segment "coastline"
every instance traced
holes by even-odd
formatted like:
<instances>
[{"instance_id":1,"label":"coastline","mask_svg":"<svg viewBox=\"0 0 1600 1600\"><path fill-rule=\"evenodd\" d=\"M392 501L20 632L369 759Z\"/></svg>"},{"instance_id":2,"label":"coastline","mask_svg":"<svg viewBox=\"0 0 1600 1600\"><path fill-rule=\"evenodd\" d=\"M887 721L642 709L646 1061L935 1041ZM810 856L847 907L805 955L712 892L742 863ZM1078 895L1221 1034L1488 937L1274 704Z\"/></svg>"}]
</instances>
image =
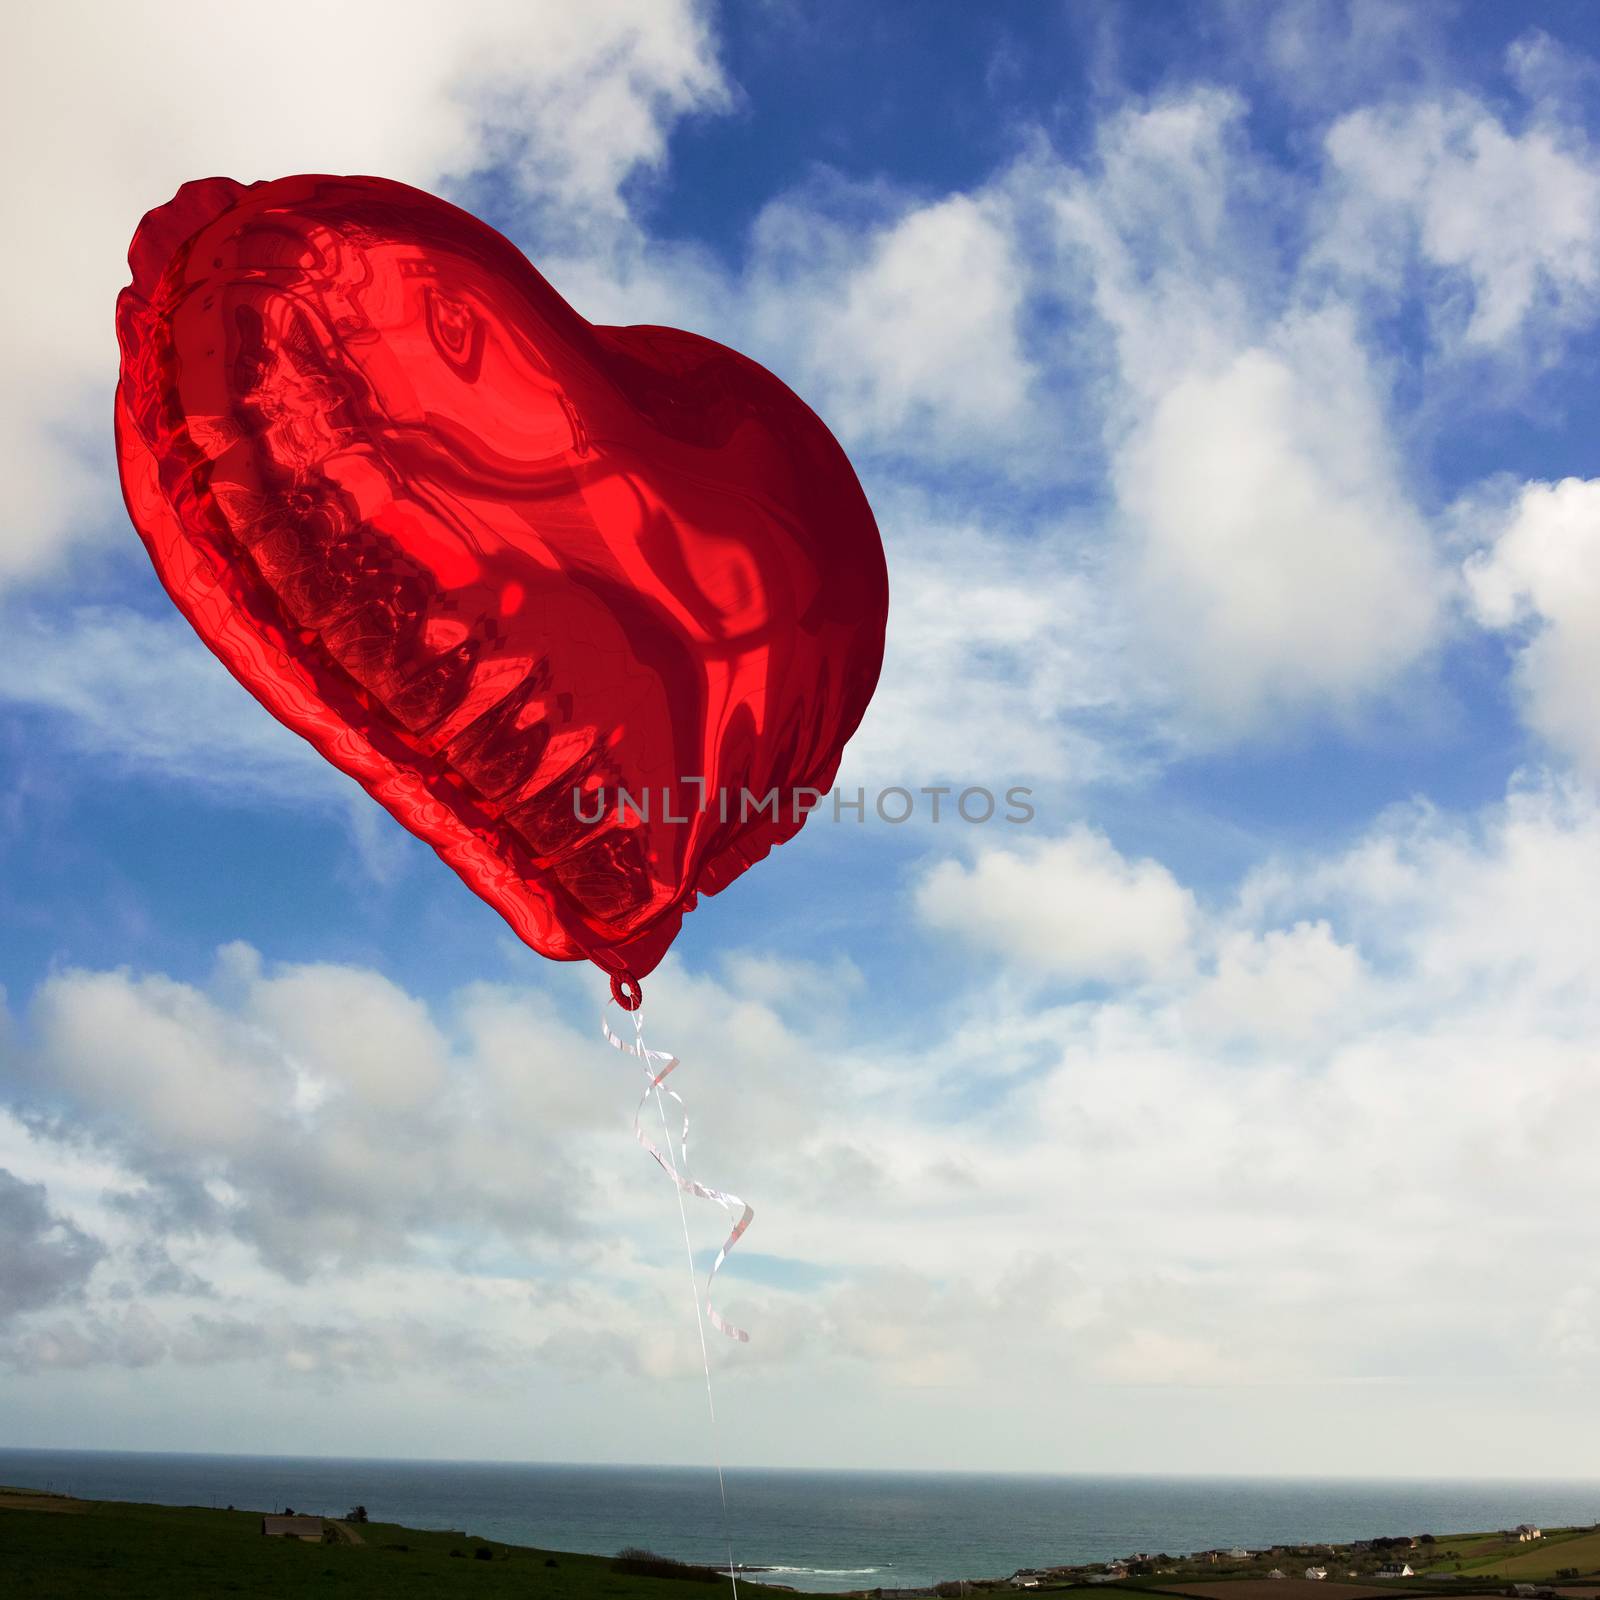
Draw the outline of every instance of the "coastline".
<instances>
[{"instance_id":1,"label":"coastline","mask_svg":"<svg viewBox=\"0 0 1600 1600\"><path fill-rule=\"evenodd\" d=\"M515 1578L517 1592L579 1597L592 1590L650 1600L689 1600L695 1586L717 1587L729 1581L728 1569L687 1563L637 1547L606 1556L494 1541L460 1529L439 1530L366 1520L364 1508L343 1519L296 1513L291 1509L210 1508L78 1498L45 1488L0 1487L0 1588L32 1596L185 1594L174 1551L189 1557L201 1584L252 1572L252 1592L292 1594L311 1576L336 1577L383 1595L412 1592L450 1594L464 1572L491 1565ZM1600 1600L1600 1527L1599 1523L1545 1529L1532 1526L1473 1532L1376 1536L1351 1542L1216 1548L1180 1555L1140 1552L1102 1562L1018 1569L1005 1576L955 1577L924 1585L855 1587L815 1591L867 1600L958 1600L964 1596L1048 1592L1089 1597L1112 1589L1183 1600L1375 1600L1389 1594L1454 1597L1509 1596L1514 1600ZM736 1561L733 1571L761 1592L794 1592L793 1586L761 1577L790 1569Z\"/></svg>"},{"instance_id":2,"label":"coastline","mask_svg":"<svg viewBox=\"0 0 1600 1600\"><path fill-rule=\"evenodd\" d=\"M733 1555L749 1580L819 1594L882 1588L925 1593L940 1583L1004 1583L1022 1567L1086 1579L1137 1553L1354 1541L1381 1529L1492 1528L1534 1516L1560 1526L1592 1522L1600 1513L1600 1482L1307 1480L847 1471L837 1472L729 1469L727 1481ZM715 1476L707 1469L295 1457L0 1449L0 1482L42 1484L95 1500L192 1507L285 1506L337 1516L359 1501L388 1523L430 1531L469 1530L498 1544L609 1556L625 1546L641 1546L690 1564L724 1567L728 1548Z\"/></svg>"}]
</instances>

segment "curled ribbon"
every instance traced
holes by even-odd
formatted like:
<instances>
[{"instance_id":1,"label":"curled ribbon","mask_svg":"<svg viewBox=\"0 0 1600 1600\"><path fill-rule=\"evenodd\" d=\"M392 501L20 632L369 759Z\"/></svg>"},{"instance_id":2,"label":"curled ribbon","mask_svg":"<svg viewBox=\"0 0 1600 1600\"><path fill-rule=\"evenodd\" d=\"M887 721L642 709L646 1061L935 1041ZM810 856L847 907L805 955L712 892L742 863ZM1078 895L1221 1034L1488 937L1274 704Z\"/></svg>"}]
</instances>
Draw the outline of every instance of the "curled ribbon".
<instances>
[{"instance_id":1,"label":"curled ribbon","mask_svg":"<svg viewBox=\"0 0 1600 1600\"><path fill-rule=\"evenodd\" d=\"M664 1081L681 1063L671 1052L652 1050L643 1043L643 1010L633 1010L635 1039L628 1043L613 1030L607 1017L602 1015L602 1030L607 1041L620 1052L640 1059L648 1081L635 1111L634 1132L636 1140L674 1182L680 1192L717 1203L738 1219L717 1254L704 1285L704 1308L707 1318L719 1332L740 1342L749 1342L749 1333L722 1319L711 1302L712 1284L729 1254L753 1220L753 1207L735 1195L703 1185L687 1175L689 1119L684 1101L673 1088L664 1090L684 1114L677 1156L684 1170L673 1163L668 1131L668 1153L664 1153L644 1132L640 1120L646 1103L653 1093L659 1099Z\"/></svg>"}]
</instances>

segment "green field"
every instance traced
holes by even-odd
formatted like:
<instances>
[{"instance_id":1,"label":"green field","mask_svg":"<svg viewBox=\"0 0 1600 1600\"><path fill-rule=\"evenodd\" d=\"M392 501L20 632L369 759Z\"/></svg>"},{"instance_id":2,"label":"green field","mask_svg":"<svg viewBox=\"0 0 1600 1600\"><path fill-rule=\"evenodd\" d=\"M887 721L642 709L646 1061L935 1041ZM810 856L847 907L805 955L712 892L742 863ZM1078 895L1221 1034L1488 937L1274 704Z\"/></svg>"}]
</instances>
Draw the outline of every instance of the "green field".
<instances>
[{"instance_id":1,"label":"green field","mask_svg":"<svg viewBox=\"0 0 1600 1600\"><path fill-rule=\"evenodd\" d=\"M1509 1547L1503 1533L1475 1532L1451 1534L1437 1539L1429 1559L1430 1565L1437 1570L1454 1570L1458 1564L1465 1565L1489 1556L1503 1553ZM1526 1549L1521 1545L1514 1545L1518 1549Z\"/></svg>"},{"instance_id":2,"label":"green field","mask_svg":"<svg viewBox=\"0 0 1600 1600\"><path fill-rule=\"evenodd\" d=\"M1600 1570L1600 1532L1592 1528L1549 1528L1542 1539L1525 1544L1501 1532L1454 1533L1438 1537L1431 1547L1411 1553L1411 1562L1420 1575L1457 1573L1463 1576L1505 1577L1507 1581L1528 1581L1554 1575L1559 1570L1575 1568L1588 1575Z\"/></svg>"},{"instance_id":3,"label":"green field","mask_svg":"<svg viewBox=\"0 0 1600 1600\"><path fill-rule=\"evenodd\" d=\"M1600 1571L1600 1533L1591 1529L1550 1530L1543 1539L1524 1544L1489 1535L1470 1545L1463 1537L1452 1538L1450 1547L1458 1552L1459 1560L1439 1564L1431 1570L1456 1570L1473 1576L1500 1577L1513 1581L1536 1581L1552 1579L1560 1572L1573 1569L1586 1576Z\"/></svg>"},{"instance_id":4,"label":"green field","mask_svg":"<svg viewBox=\"0 0 1600 1600\"><path fill-rule=\"evenodd\" d=\"M0 1594L20 1600L69 1600L102 1596L128 1600L181 1600L228 1596L448 1597L514 1595L544 1600L710 1600L726 1591L726 1583L624 1576L612 1570L611 1560L510 1546L457 1533L434 1533L371 1522L353 1530L365 1543L314 1544L266 1538L260 1534L260 1514L0 1493ZM750 1585L752 1595L772 1596L773 1591ZM480 1547L492 1552L487 1560L474 1554Z\"/></svg>"}]
</instances>

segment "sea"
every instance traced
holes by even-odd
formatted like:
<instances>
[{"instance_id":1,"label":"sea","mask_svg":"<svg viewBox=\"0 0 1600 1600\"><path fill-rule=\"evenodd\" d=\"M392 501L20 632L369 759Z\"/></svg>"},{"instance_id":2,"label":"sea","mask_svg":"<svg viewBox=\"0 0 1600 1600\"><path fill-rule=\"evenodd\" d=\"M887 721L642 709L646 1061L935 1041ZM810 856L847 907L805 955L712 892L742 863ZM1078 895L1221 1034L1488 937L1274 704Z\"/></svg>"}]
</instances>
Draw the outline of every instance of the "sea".
<instances>
[{"instance_id":1,"label":"sea","mask_svg":"<svg viewBox=\"0 0 1600 1600\"><path fill-rule=\"evenodd\" d=\"M729 1469L726 1483L733 1558L753 1576L808 1592L922 1587L941 1580L1004 1576L1023 1566L1086 1562L1139 1552L1179 1554L1204 1548L1350 1540L1377 1535L1495 1529L1526 1521L1557 1526L1600 1522L1600 1481L1438 1481L1069 1476ZM627 1545L706 1565L727 1564L722 1504L714 1471L681 1468L0 1449L0 1484L48 1488L86 1498L342 1515L359 1502L373 1520L467 1533L541 1548L610 1555Z\"/></svg>"}]
</instances>

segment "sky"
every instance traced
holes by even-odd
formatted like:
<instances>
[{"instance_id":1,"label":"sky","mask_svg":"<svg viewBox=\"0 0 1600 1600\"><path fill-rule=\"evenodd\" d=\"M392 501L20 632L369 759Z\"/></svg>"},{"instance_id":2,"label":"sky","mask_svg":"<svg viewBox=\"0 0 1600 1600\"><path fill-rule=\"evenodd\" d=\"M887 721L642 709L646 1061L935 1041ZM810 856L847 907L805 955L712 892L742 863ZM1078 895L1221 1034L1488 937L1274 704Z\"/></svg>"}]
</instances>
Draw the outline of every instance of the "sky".
<instances>
[{"instance_id":1,"label":"sky","mask_svg":"<svg viewBox=\"0 0 1600 1600\"><path fill-rule=\"evenodd\" d=\"M120 504L111 439L112 310L136 222L189 178L370 171L433 189L502 228L585 317L690 327L762 360L819 411L849 451L882 527L892 588L885 672L840 783L1031 789L1029 823L821 818L694 915L647 987L647 1038L681 1056L699 1177L750 1199L757 1220L718 1282L719 1306L752 1340L712 1342L722 1459L752 1465L1090 1472L1527 1476L1587 1475L1600 1381L1600 714L1600 479L1591 406L1600 358L1600 23L1584 4L787 4L278 3L272 17L79 2L30 10L5 61L0 417L0 1432L6 1445L701 1464L710 1458L698 1345L674 1193L631 1136L636 1079L599 1036L604 979L532 953L430 853L243 694L165 600ZM725 1219L705 1205L689 1214L703 1266Z\"/></svg>"}]
</instances>

